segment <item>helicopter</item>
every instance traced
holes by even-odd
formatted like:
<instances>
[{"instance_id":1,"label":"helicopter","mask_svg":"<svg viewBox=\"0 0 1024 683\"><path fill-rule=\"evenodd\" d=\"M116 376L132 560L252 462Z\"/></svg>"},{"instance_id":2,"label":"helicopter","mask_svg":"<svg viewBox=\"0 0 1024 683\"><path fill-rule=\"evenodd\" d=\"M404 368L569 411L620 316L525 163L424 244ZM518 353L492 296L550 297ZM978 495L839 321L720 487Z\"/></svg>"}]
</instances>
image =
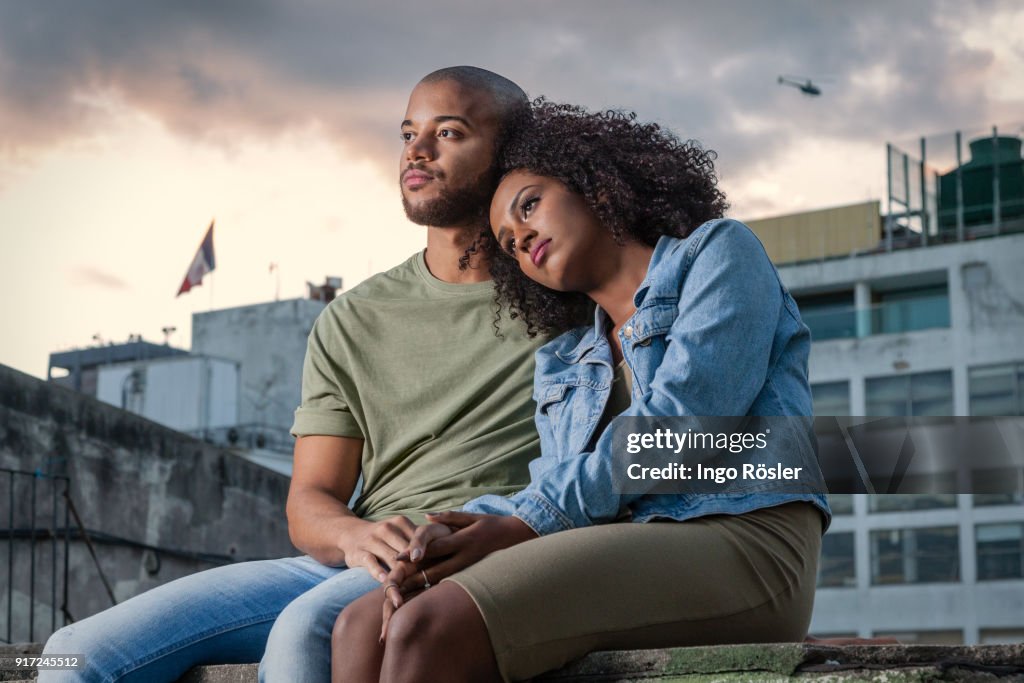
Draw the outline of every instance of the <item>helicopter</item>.
<instances>
[{"instance_id":1,"label":"helicopter","mask_svg":"<svg viewBox=\"0 0 1024 683\"><path fill-rule=\"evenodd\" d=\"M778 78L778 84L783 84L790 85L799 89L800 91L809 96L817 96L821 95L821 89L813 83L809 77L800 82L799 77L789 77L780 75Z\"/></svg>"}]
</instances>

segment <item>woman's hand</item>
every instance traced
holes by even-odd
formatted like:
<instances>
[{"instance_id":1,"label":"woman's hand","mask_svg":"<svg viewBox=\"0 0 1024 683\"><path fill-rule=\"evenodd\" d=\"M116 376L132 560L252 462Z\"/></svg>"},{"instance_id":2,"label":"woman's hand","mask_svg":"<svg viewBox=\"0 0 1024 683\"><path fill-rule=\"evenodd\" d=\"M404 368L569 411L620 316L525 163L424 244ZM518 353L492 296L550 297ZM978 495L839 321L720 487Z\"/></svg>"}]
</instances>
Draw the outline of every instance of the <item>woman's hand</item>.
<instances>
[{"instance_id":1,"label":"woman's hand","mask_svg":"<svg viewBox=\"0 0 1024 683\"><path fill-rule=\"evenodd\" d=\"M431 522L416 529L406 551L398 554L396 564L389 574L384 585L396 587L385 591L381 642L385 637L389 620L397 609L416 594L447 577L473 564L493 552L538 537L525 522L513 516L475 514L454 511L427 515Z\"/></svg>"},{"instance_id":2,"label":"woman's hand","mask_svg":"<svg viewBox=\"0 0 1024 683\"><path fill-rule=\"evenodd\" d=\"M422 586L426 583L436 584L441 580L473 564L493 552L537 537L536 533L521 519L511 516L477 514L453 511L427 515L431 523L417 528L410 541L407 550L397 555L396 560L413 563L425 576L404 576L400 586L404 589Z\"/></svg>"}]
</instances>

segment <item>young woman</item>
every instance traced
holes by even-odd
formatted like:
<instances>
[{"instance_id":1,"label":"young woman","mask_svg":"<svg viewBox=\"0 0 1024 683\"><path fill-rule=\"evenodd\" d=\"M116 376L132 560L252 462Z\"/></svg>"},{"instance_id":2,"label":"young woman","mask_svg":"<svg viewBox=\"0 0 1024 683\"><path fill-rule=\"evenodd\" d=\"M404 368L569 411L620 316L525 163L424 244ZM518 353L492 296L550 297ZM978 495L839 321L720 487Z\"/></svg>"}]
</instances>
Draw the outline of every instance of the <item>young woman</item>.
<instances>
[{"instance_id":1,"label":"young woman","mask_svg":"<svg viewBox=\"0 0 1024 683\"><path fill-rule=\"evenodd\" d=\"M462 512L441 513L417 532L404 564L384 587L343 611L335 631L334 681L474 681L527 679L595 650L663 647L696 644L804 640L810 619L821 536L830 519L809 437L774 455L782 464L811 467L805 488L778 481L765 482L739 495L653 495L617 493L610 423L613 416L806 416L812 414L807 369L810 335L758 239L741 223L720 218L726 206L713 169L713 154L652 124L615 112L591 114L577 107L537 101L532 120L515 135L503 152L503 177L493 198L485 247L502 309L536 333L561 334L538 351L534 394L542 454L531 466L532 484L511 498L489 496L470 502Z\"/></svg>"}]
</instances>

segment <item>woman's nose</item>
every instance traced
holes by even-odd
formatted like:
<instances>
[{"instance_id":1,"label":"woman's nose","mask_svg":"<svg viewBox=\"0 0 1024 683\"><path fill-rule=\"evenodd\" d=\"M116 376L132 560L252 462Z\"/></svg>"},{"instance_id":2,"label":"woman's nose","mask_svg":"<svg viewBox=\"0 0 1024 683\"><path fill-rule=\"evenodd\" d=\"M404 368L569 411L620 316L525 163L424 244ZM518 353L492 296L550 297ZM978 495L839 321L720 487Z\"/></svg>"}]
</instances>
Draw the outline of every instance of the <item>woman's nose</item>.
<instances>
[{"instance_id":1,"label":"woman's nose","mask_svg":"<svg viewBox=\"0 0 1024 683\"><path fill-rule=\"evenodd\" d=\"M516 242L516 246L517 250L528 253L537 234L535 230L523 224L519 224L514 229L514 235Z\"/></svg>"}]
</instances>

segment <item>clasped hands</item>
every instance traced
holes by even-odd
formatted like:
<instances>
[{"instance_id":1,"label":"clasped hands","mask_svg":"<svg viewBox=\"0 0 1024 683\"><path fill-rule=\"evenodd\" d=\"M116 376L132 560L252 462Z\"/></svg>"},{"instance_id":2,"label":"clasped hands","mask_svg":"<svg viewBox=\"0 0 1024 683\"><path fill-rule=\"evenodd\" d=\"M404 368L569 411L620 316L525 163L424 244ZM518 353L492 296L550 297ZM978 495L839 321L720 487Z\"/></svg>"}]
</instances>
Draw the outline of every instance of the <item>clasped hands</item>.
<instances>
[{"instance_id":1,"label":"clasped hands","mask_svg":"<svg viewBox=\"0 0 1024 683\"><path fill-rule=\"evenodd\" d=\"M383 620L381 643L385 638L390 618L404 603L428 587L455 573L472 565L491 553L538 536L525 522L514 516L478 514L452 511L426 515L429 523L416 527L406 548L397 554L389 572L382 582L384 586Z\"/></svg>"}]
</instances>

